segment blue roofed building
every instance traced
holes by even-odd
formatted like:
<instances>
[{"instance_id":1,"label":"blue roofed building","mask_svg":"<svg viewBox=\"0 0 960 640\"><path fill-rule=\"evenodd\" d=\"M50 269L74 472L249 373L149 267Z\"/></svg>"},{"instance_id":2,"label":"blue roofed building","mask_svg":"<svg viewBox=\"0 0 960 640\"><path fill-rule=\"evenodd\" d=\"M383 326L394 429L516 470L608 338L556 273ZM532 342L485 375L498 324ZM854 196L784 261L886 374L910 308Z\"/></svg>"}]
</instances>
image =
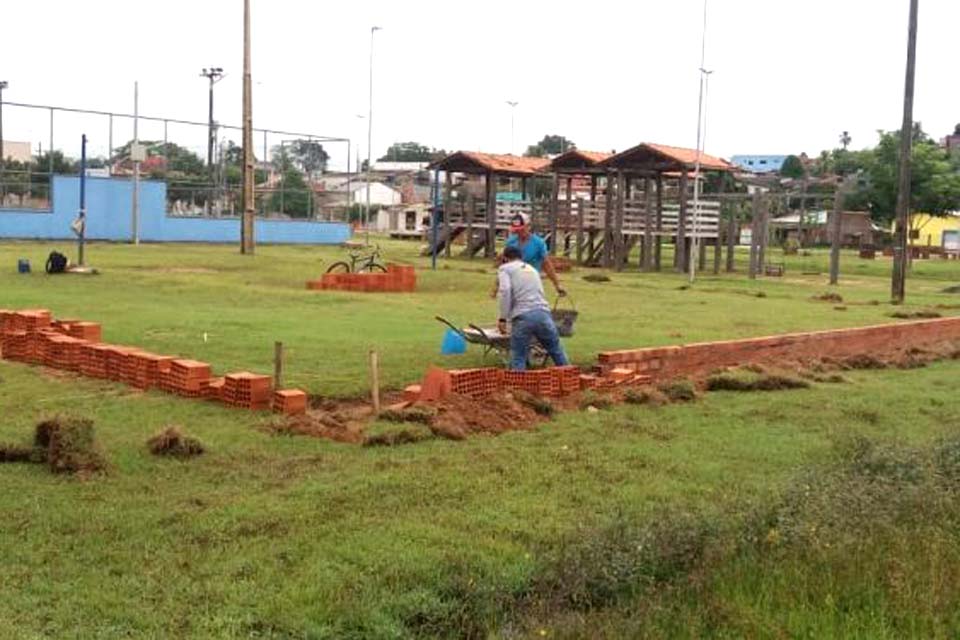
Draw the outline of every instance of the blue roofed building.
<instances>
[{"instance_id":1,"label":"blue roofed building","mask_svg":"<svg viewBox=\"0 0 960 640\"><path fill-rule=\"evenodd\" d=\"M788 155L733 155L730 161L745 171L756 173L768 173L779 172Z\"/></svg>"}]
</instances>

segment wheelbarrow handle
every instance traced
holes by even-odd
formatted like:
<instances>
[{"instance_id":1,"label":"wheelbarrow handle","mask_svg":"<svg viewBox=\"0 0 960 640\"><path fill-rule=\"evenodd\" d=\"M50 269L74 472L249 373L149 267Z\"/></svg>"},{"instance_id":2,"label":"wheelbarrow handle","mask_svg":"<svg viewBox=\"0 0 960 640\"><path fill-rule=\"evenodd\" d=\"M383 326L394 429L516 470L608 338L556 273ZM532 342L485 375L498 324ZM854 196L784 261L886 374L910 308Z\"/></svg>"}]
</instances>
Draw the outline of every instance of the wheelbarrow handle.
<instances>
[{"instance_id":1,"label":"wheelbarrow handle","mask_svg":"<svg viewBox=\"0 0 960 640\"><path fill-rule=\"evenodd\" d=\"M555 299L554 305L553 306L553 310L557 310L562 299L566 299L570 302L570 307L574 310L576 310L576 306L572 298L568 292L567 294L562 296L558 295Z\"/></svg>"},{"instance_id":2,"label":"wheelbarrow handle","mask_svg":"<svg viewBox=\"0 0 960 640\"><path fill-rule=\"evenodd\" d=\"M436 315L435 319L447 326L462 338L466 340L468 338L461 329L453 324L448 320L442 316Z\"/></svg>"}]
</instances>

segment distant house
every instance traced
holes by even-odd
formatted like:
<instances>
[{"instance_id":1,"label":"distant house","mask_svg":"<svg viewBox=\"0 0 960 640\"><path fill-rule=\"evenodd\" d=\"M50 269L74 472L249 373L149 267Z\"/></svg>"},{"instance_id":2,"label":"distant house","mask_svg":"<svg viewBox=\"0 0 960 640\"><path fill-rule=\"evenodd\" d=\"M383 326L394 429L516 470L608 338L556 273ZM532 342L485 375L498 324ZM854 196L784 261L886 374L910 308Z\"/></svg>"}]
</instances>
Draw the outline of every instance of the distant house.
<instances>
[{"instance_id":1,"label":"distant house","mask_svg":"<svg viewBox=\"0 0 960 640\"><path fill-rule=\"evenodd\" d=\"M733 155L730 161L745 171L753 173L774 173L780 171L788 155Z\"/></svg>"},{"instance_id":2,"label":"distant house","mask_svg":"<svg viewBox=\"0 0 960 640\"><path fill-rule=\"evenodd\" d=\"M842 211L841 216L841 245L846 247L874 246L886 231L873 222L868 212L856 211ZM803 222L805 243L823 245L830 244L830 219L833 214L825 210L807 212ZM798 212L770 219L770 226L778 240L782 242L791 239L797 239L800 226L800 216Z\"/></svg>"},{"instance_id":3,"label":"distant house","mask_svg":"<svg viewBox=\"0 0 960 640\"><path fill-rule=\"evenodd\" d=\"M960 251L960 214L954 213L943 216L934 216L924 213L913 213L910 217L910 244L917 246L931 246L941 248L950 251ZM890 232L894 230L893 224Z\"/></svg>"},{"instance_id":4,"label":"distant house","mask_svg":"<svg viewBox=\"0 0 960 640\"><path fill-rule=\"evenodd\" d=\"M320 180L313 183L315 192L326 207L347 207L353 204L366 204L367 200L366 189L366 183L363 176L353 176L349 177L327 174ZM370 205L383 207L398 205L403 201L401 191L380 182L370 182Z\"/></svg>"}]
</instances>

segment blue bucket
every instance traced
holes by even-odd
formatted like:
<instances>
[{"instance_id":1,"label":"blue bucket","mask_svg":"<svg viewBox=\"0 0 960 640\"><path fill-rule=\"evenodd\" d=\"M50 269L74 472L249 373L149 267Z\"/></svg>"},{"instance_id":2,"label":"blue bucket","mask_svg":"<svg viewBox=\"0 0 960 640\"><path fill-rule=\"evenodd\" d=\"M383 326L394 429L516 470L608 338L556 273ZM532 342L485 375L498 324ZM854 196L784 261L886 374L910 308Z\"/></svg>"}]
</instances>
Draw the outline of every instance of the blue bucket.
<instances>
[{"instance_id":1,"label":"blue bucket","mask_svg":"<svg viewBox=\"0 0 960 640\"><path fill-rule=\"evenodd\" d=\"M26 274L30 273L30 263L28 259L22 259L22 258L18 260L18 273L22 274Z\"/></svg>"},{"instance_id":2,"label":"blue bucket","mask_svg":"<svg viewBox=\"0 0 960 640\"><path fill-rule=\"evenodd\" d=\"M458 333L452 329L447 329L444 335L441 348L441 355L457 355L465 353L467 345L465 339Z\"/></svg>"}]
</instances>

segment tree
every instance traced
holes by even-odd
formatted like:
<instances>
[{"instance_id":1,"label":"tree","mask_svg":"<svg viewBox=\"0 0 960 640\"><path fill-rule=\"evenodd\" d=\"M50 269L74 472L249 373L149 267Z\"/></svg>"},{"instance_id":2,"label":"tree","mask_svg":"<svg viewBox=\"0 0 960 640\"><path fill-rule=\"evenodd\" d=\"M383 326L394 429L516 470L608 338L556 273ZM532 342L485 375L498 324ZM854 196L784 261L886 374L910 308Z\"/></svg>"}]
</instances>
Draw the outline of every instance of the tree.
<instances>
[{"instance_id":1,"label":"tree","mask_svg":"<svg viewBox=\"0 0 960 640\"><path fill-rule=\"evenodd\" d=\"M846 150L852 141L852 139L848 131L843 131L840 137L840 142L843 149Z\"/></svg>"},{"instance_id":2,"label":"tree","mask_svg":"<svg viewBox=\"0 0 960 640\"><path fill-rule=\"evenodd\" d=\"M524 155L530 157L542 157L550 155L557 155L576 148L575 143L560 135L547 134L538 144L528 146Z\"/></svg>"},{"instance_id":3,"label":"tree","mask_svg":"<svg viewBox=\"0 0 960 640\"><path fill-rule=\"evenodd\" d=\"M802 162L798 156L794 155L788 155L780 169L780 175L787 178L802 179L806 174L806 170Z\"/></svg>"},{"instance_id":4,"label":"tree","mask_svg":"<svg viewBox=\"0 0 960 640\"><path fill-rule=\"evenodd\" d=\"M934 216L941 216L951 211L960 209L960 167L957 160L953 159L921 130L916 123L911 164L911 211L927 213ZM885 132L881 131L879 145L858 158L864 178L857 193L853 195L853 202L863 203L871 212L872 217L879 221L890 222L895 216L897 193L897 162L899 143L899 131Z\"/></svg>"},{"instance_id":5,"label":"tree","mask_svg":"<svg viewBox=\"0 0 960 640\"><path fill-rule=\"evenodd\" d=\"M196 153L174 143L159 141L151 141L141 140L140 144L146 147L147 158L163 158L163 167L154 171L155 177L163 177L168 173L174 173L184 177L204 177L208 174L204 161ZM131 140L115 150L111 162L123 161L129 158L131 146L134 142Z\"/></svg>"},{"instance_id":6,"label":"tree","mask_svg":"<svg viewBox=\"0 0 960 640\"><path fill-rule=\"evenodd\" d=\"M416 142L397 142L392 144L388 149L385 155L379 158L378 161L409 162L430 162L446 155L445 151L427 147Z\"/></svg>"},{"instance_id":7,"label":"tree","mask_svg":"<svg viewBox=\"0 0 960 640\"><path fill-rule=\"evenodd\" d=\"M325 172L330 157L320 142L307 139L296 139L282 146L288 151L289 160L308 176Z\"/></svg>"},{"instance_id":8,"label":"tree","mask_svg":"<svg viewBox=\"0 0 960 640\"><path fill-rule=\"evenodd\" d=\"M296 168L292 167L283 172L280 182L271 194L268 205L271 211L288 215L297 218L304 218L310 216L310 204L312 195L301 173Z\"/></svg>"}]
</instances>

